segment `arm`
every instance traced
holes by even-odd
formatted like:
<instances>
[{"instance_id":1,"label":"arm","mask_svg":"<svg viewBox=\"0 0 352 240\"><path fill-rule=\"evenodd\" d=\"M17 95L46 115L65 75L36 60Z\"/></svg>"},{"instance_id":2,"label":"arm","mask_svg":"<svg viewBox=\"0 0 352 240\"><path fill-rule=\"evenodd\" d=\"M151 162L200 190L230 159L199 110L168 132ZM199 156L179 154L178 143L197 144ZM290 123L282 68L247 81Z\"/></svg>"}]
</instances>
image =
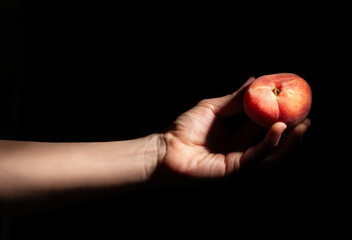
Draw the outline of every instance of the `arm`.
<instances>
[{"instance_id":1,"label":"arm","mask_svg":"<svg viewBox=\"0 0 352 240\"><path fill-rule=\"evenodd\" d=\"M134 184L147 182L157 169L168 170L161 173L163 177L171 173L181 176L200 178L223 177L248 167L271 162L281 159L298 146L310 124L310 119L306 120L292 129L286 129L286 124L278 121L269 129L264 129L249 120L233 129L227 129L223 122L225 118L236 116L243 112L243 95L246 88L255 78L250 78L238 91L222 97L202 100L194 107L178 117L168 131L163 134L155 134L134 140L98 143L49 143L0 141L0 215L4 215L5 210L11 214L13 209L22 212L18 207L18 202L33 209L32 203L39 203L39 210L44 208L42 202L50 206L62 205L60 199L69 203L78 200L90 199L101 195L105 196Z\"/></svg>"},{"instance_id":2,"label":"arm","mask_svg":"<svg viewBox=\"0 0 352 240\"><path fill-rule=\"evenodd\" d=\"M147 137L126 141L91 143L50 143L38 142L6 141L0 140L0 215L5 214L5 210L11 214L13 210L22 211L18 209L19 202L25 208L33 208L33 205L40 205L44 203L50 206L59 204L58 196L66 196L70 199L76 195L80 198L91 198L97 195L97 189L100 195L107 195L125 186L144 182L148 180L165 153L165 146L160 134L154 134Z\"/></svg>"}]
</instances>

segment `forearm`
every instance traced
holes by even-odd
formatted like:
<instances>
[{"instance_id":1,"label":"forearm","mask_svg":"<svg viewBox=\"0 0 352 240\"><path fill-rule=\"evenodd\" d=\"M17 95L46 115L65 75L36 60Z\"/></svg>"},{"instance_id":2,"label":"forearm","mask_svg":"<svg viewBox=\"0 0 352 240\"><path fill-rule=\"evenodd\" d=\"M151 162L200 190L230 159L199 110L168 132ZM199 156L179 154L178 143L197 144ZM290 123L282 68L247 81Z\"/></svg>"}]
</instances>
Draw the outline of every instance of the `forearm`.
<instances>
[{"instance_id":1,"label":"forearm","mask_svg":"<svg viewBox=\"0 0 352 240\"><path fill-rule=\"evenodd\" d=\"M86 143L52 143L30 142L8 141L0 141L0 202L14 202L26 200L35 201L38 199L42 200L51 200L52 193L57 193L62 196L66 193L72 194L76 191L90 191L94 193L94 190L105 191L111 191L111 189L117 189L127 185L147 181L157 166L158 162L163 156L163 146L159 135L155 134L146 137L133 140L125 141Z\"/></svg>"}]
</instances>

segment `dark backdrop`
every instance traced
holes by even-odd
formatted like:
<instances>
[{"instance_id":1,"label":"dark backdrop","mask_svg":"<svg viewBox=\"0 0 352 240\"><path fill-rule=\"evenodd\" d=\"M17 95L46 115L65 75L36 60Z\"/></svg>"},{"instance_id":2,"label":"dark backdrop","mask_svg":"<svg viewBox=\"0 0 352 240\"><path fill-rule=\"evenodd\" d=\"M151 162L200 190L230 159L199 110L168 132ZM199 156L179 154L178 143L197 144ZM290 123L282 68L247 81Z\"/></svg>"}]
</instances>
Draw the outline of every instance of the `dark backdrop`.
<instances>
[{"instance_id":1,"label":"dark backdrop","mask_svg":"<svg viewBox=\"0 0 352 240\"><path fill-rule=\"evenodd\" d=\"M332 92L338 93L343 90L330 82L337 82L332 66L343 48L339 45L340 31L324 14L320 7L291 6L283 11L254 10L250 7L228 6L217 8L210 6L170 6L148 5L122 6L96 2L80 4L64 3L57 1L31 3L2 0L1 17L1 134L4 139L47 141L101 141L131 139L164 130L176 117L204 98L221 96L235 91L251 76L282 72L293 72L305 78L312 87L313 103L310 116L312 124L300 149L293 153L277 169L261 174L251 174L232 179L190 187L168 186L130 192L106 199L80 204L49 212L14 218L4 227L9 231L13 240L25 237L47 238L53 234L70 239L74 236L87 237L105 234L156 235L161 227L173 234L189 229L194 233L236 233L237 229L249 229L247 233L259 231L280 233L279 229L285 229L285 234L309 230L313 233L323 230L312 226L312 222L329 225L336 214L345 212L346 175L344 160L336 155L342 143L334 134L342 126L336 124L336 115L327 114L327 110L339 112L330 97Z\"/></svg>"}]
</instances>

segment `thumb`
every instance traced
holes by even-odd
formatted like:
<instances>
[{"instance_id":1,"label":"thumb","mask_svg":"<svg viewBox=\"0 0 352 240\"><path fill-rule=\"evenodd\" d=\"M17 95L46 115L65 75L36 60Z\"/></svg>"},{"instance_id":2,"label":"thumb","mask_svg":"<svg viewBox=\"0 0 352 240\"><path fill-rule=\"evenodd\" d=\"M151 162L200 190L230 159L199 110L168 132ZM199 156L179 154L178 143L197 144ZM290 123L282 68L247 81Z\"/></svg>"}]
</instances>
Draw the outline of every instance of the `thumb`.
<instances>
[{"instance_id":1,"label":"thumb","mask_svg":"<svg viewBox=\"0 0 352 240\"><path fill-rule=\"evenodd\" d=\"M255 79L254 77L250 77L236 92L229 94L225 96L216 98L206 99L201 102L211 107L217 117L221 118L221 119L232 116L242 111L243 109L243 96L246 89Z\"/></svg>"}]
</instances>

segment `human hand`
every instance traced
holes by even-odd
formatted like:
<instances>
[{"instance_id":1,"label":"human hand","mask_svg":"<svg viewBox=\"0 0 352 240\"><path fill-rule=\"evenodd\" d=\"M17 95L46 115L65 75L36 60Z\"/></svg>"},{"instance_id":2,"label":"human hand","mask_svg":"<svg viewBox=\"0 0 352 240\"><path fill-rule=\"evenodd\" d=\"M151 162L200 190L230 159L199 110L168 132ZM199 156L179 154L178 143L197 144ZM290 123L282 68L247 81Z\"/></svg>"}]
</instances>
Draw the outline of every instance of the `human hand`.
<instances>
[{"instance_id":1,"label":"human hand","mask_svg":"<svg viewBox=\"0 0 352 240\"><path fill-rule=\"evenodd\" d=\"M294 128L286 130L287 133L283 134L287 127L285 123L281 122L274 123L263 138L258 143L254 144L253 140L258 138L265 129L248 120L244 125L238 127L234 132L230 132L225 129L223 122L224 119L240 114L243 110L243 94L248 85L256 79L251 77L244 83L240 89L233 93L222 97L202 100L194 107L177 118L171 128L164 136L167 151L163 160L163 164L175 172L186 176L207 178L210 177L221 177L237 171L241 169L245 166L250 166L257 162L264 162L275 161L284 157L293 149L298 146L303 136L310 124L309 118Z\"/></svg>"}]
</instances>

